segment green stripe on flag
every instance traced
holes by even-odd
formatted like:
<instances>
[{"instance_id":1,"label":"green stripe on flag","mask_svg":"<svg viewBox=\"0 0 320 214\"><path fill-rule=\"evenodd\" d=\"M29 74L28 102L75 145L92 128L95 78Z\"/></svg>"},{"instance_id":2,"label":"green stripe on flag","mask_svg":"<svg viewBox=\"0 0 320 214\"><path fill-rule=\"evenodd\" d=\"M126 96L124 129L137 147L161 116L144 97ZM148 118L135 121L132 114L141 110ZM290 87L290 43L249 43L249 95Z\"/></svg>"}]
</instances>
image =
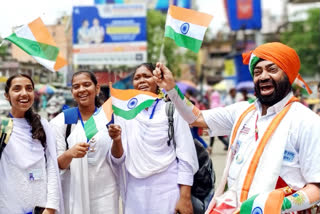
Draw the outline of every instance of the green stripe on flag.
<instances>
[{"instance_id":1,"label":"green stripe on flag","mask_svg":"<svg viewBox=\"0 0 320 214\"><path fill-rule=\"evenodd\" d=\"M240 208L240 214L251 214L252 209L255 198L256 199L258 195L259 194L255 195L251 197L242 203L241 207Z\"/></svg>"},{"instance_id":2,"label":"green stripe on flag","mask_svg":"<svg viewBox=\"0 0 320 214\"><path fill-rule=\"evenodd\" d=\"M84 128L87 139L90 140L98 131L96 127L95 121L93 117L94 116L91 116L88 121L84 124Z\"/></svg>"},{"instance_id":3,"label":"green stripe on flag","mask_svg":"<svg viewBox=\"0 0 320 214\"><path fill-rule=\"evenodd\" d=\"M5 39L10 41L19 47L27 53L32 56L34 56L46 59L51 61L55 61L58 55L59 51L57 47L42 43L23 38L19 37L14 33L7 37Z\"/></svg>"},{"instance_id":4,"label":"green stripe on flag","mask_svg":"<svg viewBox=\"0 0 320 214\"><path fill-rule=\"evenodd\" d=\"M112 108L114 112L114 114L123 117L125 119L129 120L135 118L137 114L138 114L144 109L149 107L153 104L155 100L147 100L143 102L136 107L128 111L126 111L117 107L113 105L112 104Z\"/></svg>"},{"instance_id":5,"label":"green stripe on flag","mask_svg":"<svg viewBox=\"0 0 320 214\"><path fill-rule=\"evenodd\" d=\"M184 100L184 96L182 92L180 90L176 84L175 86L176 91L177 89L178 94L182 100Z\"/></svg>"},{"instance_id":6,"label":"green stripe on flag","mask_svg":"<svg viewBox=\"0 0 320 214\"><path fill-rule=\"evenodd\" d=\"M195 39L191 37L181 34L175 32L170 26L166 26L165 31L165 37L168 37L174 40L178 46L181 46L189 49L196 53L198 52L201 46L202 42L202 40Z\"/></svg>"},{"instance_id":7,"label":"green stripe on flag","mask_svg":"<svg viewBox=\"0 0 320 214\"><path fill-rule=\"evenodd\" d=\"M255 56L254 55L251 61L250 68L251 77L252 76L253 78L253 72L255 67L257 63L260 59L259 57Z\"/></svg>"}]
</instances>

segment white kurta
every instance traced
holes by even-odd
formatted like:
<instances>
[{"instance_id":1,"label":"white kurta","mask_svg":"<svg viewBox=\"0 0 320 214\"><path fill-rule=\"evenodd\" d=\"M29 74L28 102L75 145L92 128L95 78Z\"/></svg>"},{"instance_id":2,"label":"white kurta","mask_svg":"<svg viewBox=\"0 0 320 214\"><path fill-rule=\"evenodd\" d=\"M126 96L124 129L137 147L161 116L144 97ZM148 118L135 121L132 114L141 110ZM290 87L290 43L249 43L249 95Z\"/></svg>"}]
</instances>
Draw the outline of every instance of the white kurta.
<instances>
[{"instance_id":1,"label":"white kurta","mask_svg":"<svg viewBox=\"0 0 320 214\"><path fill-rule=\"evenodd\" d=\"M278 163L280 163L278 175L293 189L297 190L303 187L308 183L320 183L320 168L316 165L320 160L319 151L320 153L320 142L319 144L320 134L319 130L320 124L320 117L310 110L298 102L294 102L289 110L269 140L261 157L265 161L260 161L252 184L249 193L249 197L260 192L264 192L271 191L275 186L277 179L269 180L273 177L268 173L273 173L277 166L272 166L271 162L279 159ZM232 186L235 180L239 179L241 185L246 174L249 164L248 159L251 159L259 141L267 129L275 115L281 111L292 95L292 92L282 100L268 109L266 115L261 116L261 104L257 101L255 102L256 110L248 114L244 119L238 131L237 137L231 149L235 157L232 162L229 170L228 179L228 187ZM225 108L218 108L201 112L211 132L211 136L230 135L233 128L240 115L249 107L249 103L245 102L241 102L229 106ZM279 145L279 151L273 150L273 154L268 154L269 148L273 145ZM258 116L257 125L259 138L257 142L255 140L255 124ZM280 148L284 143L284 149Z\"/></svg>"},{"instance_id":2,"label":"white kurta","mask_svg":"<svg viewBox=\"0 0 320 214\"><path fill-rule=\"evenodd\" d=\"M119 179L123 181L121 185L122 189L122 196L125 200L124 212L128 214L136 213L143 214L151 213L153 214L174 213L174 209L179 196L179 184L192 185L194 173L198 170L198 161L194 143L192 137L189 126L181 117L176 110L174 114L174 136L177 146L175 151L172 142L169 147L167 143L168 137L168 118L165 111L165 107L166 103L160 100L155 109L153 118L149 119L154 107L154 105L147 110L143 110L137 117L131 120L127 120L117 117L115 119L115 123L120 125L122 129L122 141L125 154L119 159L112 158L114 164L124 170ZM121 169L117 170L121 173Z\"/></svg>"},{"instance_id":3,"label":"white kurta","mask_svg":"<svg viewBox=\"0 0 320 214\"><path fill-rule=\"evenodd\" d=\"M59 191L61 191L58 171L54 137L50 129L46 120L42 119L41 122L46 133L47 143L47 148L45 152L39 140L32 139L31 134L31 128L27 121L23 118L13 118L13 130L7 146L4 150L0 162L0 178L1 182L0 189L0 213L7 213L18 214L31 212L35 206L38 206L58 210L60 209L63 214L63 208L60 208L60 197Z\"/></svg>"},{"instance_id":4,"label":"white kurta","mask_svg":"<svg viewBox=\"0 0 320 214\"><path fill-rule=\"evenodd\" d=\"M61 174L63 189L66 213L77 214L98 214L102 213L119 214L119 192L117 183L114 174L110 165L109 157L108 153L111 145L111 141L106 128L103 124L104 127L99 127L99 132L94 137L96 142L95 145L95 152L88 152L84 158L74 158L70 165L70 169L65 170L61 170ZM65 140L66 126L64 123L64 114L62 113L49 122L53 126L57 136L57 142L58 156L66 151L66 144ZM82 142L86 142L86 139L84 131L80 121L78 121L78 125L74 126L68 138L69 148L78 143Z\"/></svg>"}]
</instances>

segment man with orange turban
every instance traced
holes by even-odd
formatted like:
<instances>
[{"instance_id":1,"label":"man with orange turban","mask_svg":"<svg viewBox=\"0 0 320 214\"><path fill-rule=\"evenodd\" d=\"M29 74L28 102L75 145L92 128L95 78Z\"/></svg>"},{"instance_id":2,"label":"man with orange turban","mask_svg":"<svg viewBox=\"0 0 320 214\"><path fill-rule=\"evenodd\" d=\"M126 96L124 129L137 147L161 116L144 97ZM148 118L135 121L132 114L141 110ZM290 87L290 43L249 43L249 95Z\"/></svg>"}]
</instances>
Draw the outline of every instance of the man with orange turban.
<instances>
[{"instance_id":1,"label":"man with orange turban","mask_svg":"<svg viewBox=\"0 0 320 214\"><path fill-rule=\"evenodd\" d=\"M154 78L159 86L165 89L176 108L186 121L193 126L209 128L211 136L218 136L231 135L225 170L222 179L206 212L211 214L222 213L261 213L270 214L295 212L309 209L320 202L320 168L319 164L320 142L320 117L299 102L297 98L293 96L291 85L295 80L311 93L310 89L298 73L300 68L300 60L295 50L281 43L268 43L260 46L248 53L243 54L243 62L249 65L249 69L253 78L257 100L252 104L245 101L236 103L226 107L200 111L195 107L184 97L175 84L172 74L167 67L159 62L154 72Z\"/></svg>"}]
</instances>

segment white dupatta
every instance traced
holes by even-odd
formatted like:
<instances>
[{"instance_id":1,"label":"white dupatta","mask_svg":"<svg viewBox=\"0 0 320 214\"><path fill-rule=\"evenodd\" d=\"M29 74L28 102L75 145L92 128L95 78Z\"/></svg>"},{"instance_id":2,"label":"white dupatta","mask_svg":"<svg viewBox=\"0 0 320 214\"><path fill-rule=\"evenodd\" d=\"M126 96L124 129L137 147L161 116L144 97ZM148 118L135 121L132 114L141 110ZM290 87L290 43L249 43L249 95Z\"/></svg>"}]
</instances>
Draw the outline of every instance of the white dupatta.
<instances>
[{"instance_id":1,"label":"white dupatta","mask_svg":"<svg viewBox=\"0 0 320 214\"><path fill-rule=\"evenodd\" d=\"M69 199L70 201L69 206L70 214L90 214L90 205L89 192L88 171L88 167L87 154L82 158L74 158L70 164L70 186ZM85 133L81 124L78 122L76 126L68 138L69 147L71 148L74 145L80 142L86 142L87 140Z\"/></svg>"}]
</instances>

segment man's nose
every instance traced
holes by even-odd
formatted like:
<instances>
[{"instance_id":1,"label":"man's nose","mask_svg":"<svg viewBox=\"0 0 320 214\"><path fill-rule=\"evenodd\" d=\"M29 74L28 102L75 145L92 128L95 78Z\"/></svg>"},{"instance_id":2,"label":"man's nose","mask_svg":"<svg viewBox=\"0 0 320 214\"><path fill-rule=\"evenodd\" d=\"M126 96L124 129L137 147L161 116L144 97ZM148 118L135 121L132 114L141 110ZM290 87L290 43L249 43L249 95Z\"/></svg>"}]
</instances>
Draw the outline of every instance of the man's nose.
<instances>
[{"instance_id":1,"label":"man's nose","mask_svg":"<svg viewBox=\"0 0 320 214\"><path fill-rule=\"evenodd\" d=\"M265 80L270 78L269 74L264 68L260 76L260 80Z\"/></svg>"}]
</instances>

